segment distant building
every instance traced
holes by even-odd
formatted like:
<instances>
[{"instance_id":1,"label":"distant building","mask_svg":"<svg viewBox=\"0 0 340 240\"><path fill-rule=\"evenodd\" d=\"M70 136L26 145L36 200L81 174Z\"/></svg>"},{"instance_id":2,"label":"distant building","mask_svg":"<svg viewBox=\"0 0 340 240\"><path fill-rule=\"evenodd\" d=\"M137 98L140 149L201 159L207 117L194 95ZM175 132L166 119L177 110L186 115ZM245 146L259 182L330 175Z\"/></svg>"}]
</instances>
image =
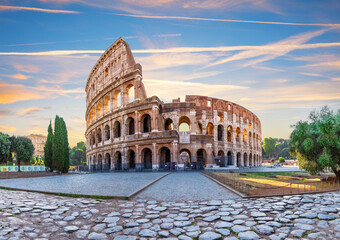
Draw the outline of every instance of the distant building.
<instances>
[{"instance_id":1,"label":"distant building","mask_svg":"<svg viewBox=\"0 0 340 240\"><path fill-rule=\"evenodd\" d=\"M34 152L34 156L41 158L43 155L44 157L44 149L45 143L47 139L47 137L39 134L30 134L28 137L32 142L35 149Z\"/></svg>"}]
</instances>

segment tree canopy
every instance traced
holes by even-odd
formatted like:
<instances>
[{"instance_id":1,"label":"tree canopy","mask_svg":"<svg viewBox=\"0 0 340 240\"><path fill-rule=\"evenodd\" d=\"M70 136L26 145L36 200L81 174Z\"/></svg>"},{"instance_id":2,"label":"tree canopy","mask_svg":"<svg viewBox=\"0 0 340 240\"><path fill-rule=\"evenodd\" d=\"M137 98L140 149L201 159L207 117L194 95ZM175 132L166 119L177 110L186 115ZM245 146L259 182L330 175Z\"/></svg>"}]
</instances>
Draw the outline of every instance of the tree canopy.
<instances>
[{"instance_id":1,"label":"tree canopy","mask_svg":"<svg viewBox=\"0 0 340 240\"><path fill-rule=\"evenodd\" d=\"M25 137L17 137L15 141L15 149L17 160L19 172L20 170L20 166L21 162L27 163L31 161L30 160L34 152L34 147L30 139L29 139Z\"/></svg>"},{"instance_id":2,"label":"tree canopy","mask_svg":"<svg viewBox=\"0 0 340 240\"><path fill-rule=\"evenodd\" d=\"M7 162L8 158L10 157L11 149L11 144L10 137L8 135L1 132L0 133L0 163L4 163Z\"/></svg>"},{"instance_id":3,"label":"tree canopy","mask_svg":"<svg viewBox=\"0 0 340 240\"><path fill-rule=\"evenodd\" d=\"M334 113L327 107L323 107L319 112L315 111L311 112L307 121L300 121L293 127L295 128L290 136L290 152L297 157L299 165L301 168L305 169L312 174L316 174L322 172L327 168L329 168L334 172L337 177L340 177L340 111Z\"/></svg>"},{"instance_id":4,"label":"tree canopy","mask_svg":"<svg viewBox=\"0 0 340 240\"><path fill-rule=\"evenodd\" d=\"M264 141L263 145L262 146L264 150L267 155L267 156L272 157L274 153L276 148L275 149L276 144L276 140L270 137L269 138L265 138Z\"/></svg>"},{"instance_id":5,"label":"tree canopy","mask_svg":"<svg viewBox=\"0 0 340 240\"><path fill-rule=\"evenodd\" d=\"M71 165L80 166L78 165L83 165L86 161L86 146L85 142L82 141L77 143L77 146L76 146L71 149L70 150L70 161Z\"/></svg>"},{"instance_id":6,"label":"tree canopy","mask_svg":"<svg viewBox=\"0 0 340 240\"><path fill-rule=\"evenodd\" d=\"M50 123L48 127L48 133L46 142L44 147L44 151L45 161L44 161L46 168L47 166L52 173L53 170L52 158L53 150L53 132L51 124L51 120Z\"/></svg>"}]
</instances>

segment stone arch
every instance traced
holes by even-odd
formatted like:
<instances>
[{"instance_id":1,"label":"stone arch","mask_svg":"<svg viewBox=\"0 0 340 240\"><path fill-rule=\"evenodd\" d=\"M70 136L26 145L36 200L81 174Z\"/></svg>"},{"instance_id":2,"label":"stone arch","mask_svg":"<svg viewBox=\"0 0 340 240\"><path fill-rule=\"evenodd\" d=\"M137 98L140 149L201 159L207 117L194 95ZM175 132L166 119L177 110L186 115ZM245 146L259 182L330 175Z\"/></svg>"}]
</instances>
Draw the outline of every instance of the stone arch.
<instances>
[{"instance_id":1,"label":"stone arch","mask_svg":"<svg viewBox=\"0 0 340 240\"><path fill-rule=\"evenodd\" d=\"M116 151L114 156L115 166L115 170L122 170L122 155L120 151Z\"/></svg>"},{"instance_id":2,"label":"stone arch","mask_svg":"<svg viewBox=\"0 0 340 240\"><path fill-rule=\"evenodd\" d=\"M146 133L147 132L151 132L151 118L149 114L144 114L141 119L142 129L141 127L142 131L142 132Z\"/></svg>"},{"instance_id":3,"label":"stone arch","mask_svg":"<svg viewBox=\"0 0 340 240\"><path fill-rule=\"evenodd\" d=\"M152 152L150 148L144 148L142 151L142 155L143 159L142 160L144 168L144 169L148 169L151 170L152 168Z\"/></svg>"},{"instance_id":4,"label":"stone arch","mask_svg":"<svg viewBox=\"0 0 340 240\"><path fill-rule=\"evenodd\" d=\"M106 126L105 124L104 131L104 139L105 141L110 140L110 128L108 124Z\"/></svg>"},{"instance_id":5,"label":"stone arch","mask_svg":"<svg viewBox=\"0 0 340 240\"><path fill-rule=\"evenodd\" d=\"M232 152L230 151L228 151L227 156L227 164L228 166L233 165L234 165Z\"/></svg>"},{"instance_id":6,"label":"stone arch","mask_svg":"<svg viewBox=\"0 0 340 240\"><path fill-rule=\"evenodd\" d=\"M194 164L191 162L191 154L190 150L186 149L181 149L179 152L180 157L182 161L186 168L195 168L197 167L192 165Z\"/></svg>"},{"instance_id":7,"label":"stone arch","mask_svg":"<svg viewBox=\"0 0 340 240\"><path fill-rule=\"evenodd\" d=\"M171 168L171 152L169 148L167 147L162 147L159 151L159 168L161 169L165 169L170 170Z\"/></svg>"},{"instance_id":8,"label":"stone arch","mask_svg":"<svg viewBox=\"0 0 340 240\"><path fill-rule=\"evenodd\" d=\"M249 147L253 146L252 145L252 134L249 130Z\"/></svg>"},{"instance_id":9,"label":"stone arch","mask_svg":"<svg viewBox=\"0 0 340 240\"><path fill-rule=\"evenodd\" d=\"M240 167L242 166L241 155L241 154L239 151L237 154L237 166Z\"/></svg>"},{"instance_id":10,"label":"stone arch","mask_svg":"<svg viewBox=\"0 0 340 240\"><path fill-rule=\"evenodd\" d=\"M102 117L102 104L100 100L97 107L98 114L98 118Z\"/></svg>"},{"instance_id":11,"label":"stone arch","mask_svg":"<svg viewBox=\"0 0 340 240\"><path fill-rule=\"evenodd\" d=\"M91 133L90 140L90 144L91 146L95 145L96 141L95 140L95 134L93 133Z\"/></svg>"},{"instance_id":12,"label":"stone arch","mask_svg":"<svg viewBox=\"0 0 340 240\"><path fill-rule=\"evenodd\" d=\"M213 135L214 133L214 126L210 121L207 125L206 130L206 134L209 135Z\"/></svg>"},{"instance_id":13,"label":"stone arch","mask_svg":"<svg viewBox=\"0 0 340 240\"><path fill-rule=\"evenodd\" d=\"M92 112L92 121L90 122L94 122L96 119L96 109L97 108L93 107Z\"/></svg>"},{"instance_id":14,"label":"stone arch","mask_svg":"<svg viewBox=\"0 0 340 240\"><path fill-rule=\"evenodd\" d=\"M224 119L224 114L222 113L218 113L217 116L218 118L218 122L223 123Z\"/></svg>"},{"instance_id":15,"label":"stone arch","mask_svg":"<svg viewBox=\"0 0 340 240\"><path fill-rule=\"evenodd\" d=\"M131 103L134 102L135 98L135 89L134 85L131 84L127 86L126 89L126 101L127 103Z\"/></svg>"},{"instance_id":16,"label":"stone arch","mask_svg":"<svg viewBox=\"0 0 340 240\"><path fill-rule=\"evenodd\" d=\"M239 127L237 127L236 130L236 142L240 142L240 139L241 131Z\"/></svg>"},{"instance_id":17,"label":"stone arch","mask_svg":"<svg viewBox=\"0 0 340 240\"><path fill-rule=\"evenodd\" d=\"M252 155L250 152L249 157L249 166L251 167L256 165L253 163Z\"/></svg>"},{"instance_id":18,"label":"stone arch","mask_svg":"<svg viewBox=\"0 0 340 240\"><path fill-rule=\"evenodd\" d=\"M95 171L97 170L97 166L96 157L95 154L92 158L92 170Z\"/></svg>"},{"instance_id":19,"label":"stone arch","mask_svg":"<svg viewBox=\"0 0 340 240\"><path fill-rule=\"evenodd\" d=\"M201 123L199 121L198 124L198 134L202 134L203 132L203 128Z\"/></svg>"},{"instance_id":20,"label":"stone arch","mask_svg":"<svg viewBox=\"0 0 340 240\"><path fill-rule=\"evenodd\" d=\"M217 163L215 163L221 167L225 167L226 165L225 155L224 151L220 150L219 150L217 155L218 155L219 162Z\"/></svg>"},{"instance_id":21,"label":"stone arch","mask_svg":"<svg viewBox=\"0 0 340 240\"><path fill-rule=\"evenodd\" d=\"M168 118L165 120L164 127L166 131L175 129L173 127L173 120L169 118Z\"/></svg>"},{"instance_id":22,"label":"stone arch","mask_svg":"<svg viewBox=\"0 0 340 240\"><path fill-rule=\"evenodd\" d=\"M247 141L247 130L245 129L243 129L243 141L246 145Z\"/></svg>"},{"instance_id":23,"label":"stone arch","mask_svg":"<svg viewBox=\"0 0 340 240\"><path fill-rule=\"evenodd\" d=\"M100 153L98 156L98 161L97 166L98 166L97 170L102 171L103 169L103 164L102 160L103 162L102 156Z\"/></svg>"},{"instance_id":24,"label":"stone arch","mask_svg":"<svg viewBox=\"0 0 340 240\"><path fill-rule=\"evenodd\" d=\"M97 131L97 139L98 143L102 142L102 133L101 128L98 128Z\"/></svg>"},{"instance_id":25,"label":"stone arch","mask_svg":"<svg viewBox=\"0 0 340 240\"><path fill-rule=\"evenodd\" d=\"M105 161L104 170L110 170L111 168L111 157L109 153L106 153L105 156Z\"/></svg>"},{"instance_id":26,"label":"stone arch","mask_svg":"<svg viewBox=\"0 0 340 240\"><path fill-rule=\"evenodd\" d=\"M247 167L249 166L248 158L247 157L247 153L244 153L243 162L244 160L244 166Z\"/></svg>"},{"instance_id":27,"label":"stone arch","mask_svg":"<svg viewBox=\"0 0 340 240\"><path fill-rule=\"evenodd\" d=\"M131 135L135 134L135 122L134 118L130 117L126 120L126 131L127 135Z\"/></svg>"},{"instance_id":28,"label":"stone arch","mask_svg":"<svg viewBox=\"0 0 340 240\"><path fill-rule=\"evenodd\" d=\"M121 93L118 89L117 92L116 90L113 96L113 104L114 108L120 107L122 102L121 97Z\"/></svg>"},{"instance_id":29,"label":"stone arch","mask_svg":"<svg viewBox=\"0 0 340 240\"><path fill-rule=\"evenodd\" d=\"M106 96L104 100L104 113L107 114L110 110L110 100L109 96Z\"/></svg>"},{"instance_id":30,"label":"stone arch","mask_svg":"<svg viewBox=\"0 0 340 240\"><path fill-rule=\"evenodd\" d=\"M121 125L119 121L118 120L116 121L115 122L113 127L114 131L114 138L118 138L121 137Z\"/></svg>"},{"instance_id":31,"label":"stone arch","mask_svg":"<svg viewBox=\"0 0 340 240\"><path fill-rule=\"evenodd\" d=\"M223 125L219 124L221 125L218 125L218 135L217 133L218 137L218 141L224 141L224 129Z\"/></svg>"},{"instance_id":32,"label":"stone arch","mask_svg":"<svg viewBox=\"0 0 340 240\"><path fill-rule=\"evenodd\" d=\"M233 129L231 125L230 124L227 128L227 141L229 142L233 142L232 135Z\"/></svg>"},{"instance_id":33,"label":"stone arch","mask_svg":"<svg viewBox=\"0 0 340 240\"><path fill-rule=\"evenodd\" d=\"M204 169L206 166L206 162L207 154L205 150L203 149L199 149L197 152L197 168L200 169Z\"/></svg>"},{"instance_id":34,"label":"stone arch","mask_svg":"<svg viewBox=\"0 0 340 240\"><path fill-rule=\"evenodd\" d=\"M136 168L135 157L135 152L131 149L130 148L127 152L127 165L128 169L134 169Z\"/></svg>"},{"instance_id":35,"label":"stone arch","mask_svg":"<svg viewBox=\"0 0 340 240\"><path fill-rule=\"evenodd\" d=\"M190 119L186 116L182 116L181 118L180 116L179 123L179 131L181 132L185 132L190 131L191 124Z\"/></svg>"}]
</instances>

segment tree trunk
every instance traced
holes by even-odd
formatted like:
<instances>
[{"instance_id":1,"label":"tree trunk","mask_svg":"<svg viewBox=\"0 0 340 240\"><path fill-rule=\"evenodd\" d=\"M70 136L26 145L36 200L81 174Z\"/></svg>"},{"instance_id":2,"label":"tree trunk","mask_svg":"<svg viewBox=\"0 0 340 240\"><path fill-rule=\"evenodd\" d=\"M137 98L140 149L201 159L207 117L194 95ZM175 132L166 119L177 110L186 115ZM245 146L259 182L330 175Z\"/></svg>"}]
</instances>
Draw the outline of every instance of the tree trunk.
<instances>
[{"instance_id":1,"label":"tree trunk","mask_svg":"<svg viewBox=\"0 0 340 240\"><path fill-rule=\"evenodd\" d=\"M20 166L20 162L21 161L17 160L18 168L18 172L21 172Z\"/></svg>"}]
</instances>

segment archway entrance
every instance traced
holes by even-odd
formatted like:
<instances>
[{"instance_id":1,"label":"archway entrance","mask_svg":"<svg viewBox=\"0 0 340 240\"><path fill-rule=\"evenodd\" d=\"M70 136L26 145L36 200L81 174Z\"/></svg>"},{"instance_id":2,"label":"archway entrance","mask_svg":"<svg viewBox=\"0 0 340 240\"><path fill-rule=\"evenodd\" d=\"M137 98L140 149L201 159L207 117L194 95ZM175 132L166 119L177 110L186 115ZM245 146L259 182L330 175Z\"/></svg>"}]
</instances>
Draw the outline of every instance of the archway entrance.
<instances>
[{"instance_id":1,"label":"archway entrance","mask_svg":"<svg viewBox=\"0 0 340 240\"><path fill-rule=\"evenodd\" d=\"M111 168L111 158L109 153L106 153L105 156L105 161L104 170L109 171Z\"/></svg>"},{"instance_id":2,"label":"archway entrance","mask_svg":"<svg viewBox=\"0 0 340 240\"><path fill-rule=\"evenodd\" d=\"M115 170L122 170L122 156L120 152L118 150L115 154Z\"/></svg>"},{"instance_id":3,"label":"archway entrance","mask_svg":"<svg viewBox=\"0 0 340 240\"><path fill-rule=\"evenodd\" d=\"M247 157L247 153L244 153L244 165L245 167L249 166L248 158Z\"/></svg>"},{"instance_id":4,"label":"archway entrance","mask_svg":"<svg viewBox=\"0 0 340 240\"><path fill-rule=\"evenodd\" d=\"M191 162L191 154L189 150L187 149L183 149L179 151L180 155L181 163L183 163L185 167L185 169L190 169L188 168L196 169L196 162Z\"/></svg>"},{"instance_id":5,"label":"archway entrance","mask_svg":"<svg viewBox=\"0 0 340 240\"><path fill-rule=\"evenodd\" d=\"M242 166L241 159L241 153L237 153L237 165L238 167Z\"/></svg>"},{"instance_id":6,"label":"archway entrance","mask_svg":"<svg viewBox=\"0 0 340 240\"><path fill-rule=\"evenodd\" d=\"M136 165L135 167L135 152L133 150L129 150L127 153L128 167L128 169L135 169Z\"/></svg>"},{"instance_id":7,"label":"archway entrance","mask_svg":"<svg viewBox=\"0 0 340 240\"><path fill-rule=\"evenodd\" d=\"M218 159L216 163L218 165L221 167L225 167L226 166L225 159L225 155L223 151L221 149L218 153L218 155L217 159Z\"/></svg>"},{"instance_id":8,"label":"archway entrance","mask_svg":"<svg viewBox=\"0 0 340 240\"><path fill-rule=\"evenodd\" d=\"M203 149L199 149L197 152L197 169L204 169L206 166L206 151Z\"/></svg>"},{"instance_id":9,"label":"archway entrance","mask_svg":"<svg viewBox=\"0 0 340 240\"><path fill-rule=\"evenodd\" d=\"M162 147L160 150L159 159L159 168L162 169L168 170L172 169L171 166L171 154L170 149L166 147Z\"/></svg>"},{"instance_id":10,"label":"archway entrance","mask_svg":"<svg viewBox=\"0 0 340 240\"><path fill-rule=\"evenodd\" d=\"M143 160L144 165L144 169L150 169L151 171L152 167L152 152L149 148L145 148L147 149L144 149Z\"/></svg>"},{"instance_id":11,"label":"archway entrance","mask_svg":"<svg viewBox=\"0 0 340 240\"><path fill-rule=\"evenodd\" d=\"M98 156L98 166L97 164L98 168L97 170L102 171L103 170L102 161L102 156L100 153Z\"/></svg>"},{"instance_id":12,"label":"archway entrance","mask_svg":"<svg viewBox=\"0 0 340 240\"><path fill-rule=\"evenodd\" d=\"M254 166L252 158L252 154L249 154L249 166L252 167Z\"/></svg>"},{"instance_id":13,"label":"archway entrance","mask_svg":"<svg viewBox=\"0 0 340 240\"><path fill-rule=\"evenodd\" d=\"M233 165L234 165L232 155L233 154L229 151L227 154L227 164L228 166Z\"/></svg>"}]
</instances>

